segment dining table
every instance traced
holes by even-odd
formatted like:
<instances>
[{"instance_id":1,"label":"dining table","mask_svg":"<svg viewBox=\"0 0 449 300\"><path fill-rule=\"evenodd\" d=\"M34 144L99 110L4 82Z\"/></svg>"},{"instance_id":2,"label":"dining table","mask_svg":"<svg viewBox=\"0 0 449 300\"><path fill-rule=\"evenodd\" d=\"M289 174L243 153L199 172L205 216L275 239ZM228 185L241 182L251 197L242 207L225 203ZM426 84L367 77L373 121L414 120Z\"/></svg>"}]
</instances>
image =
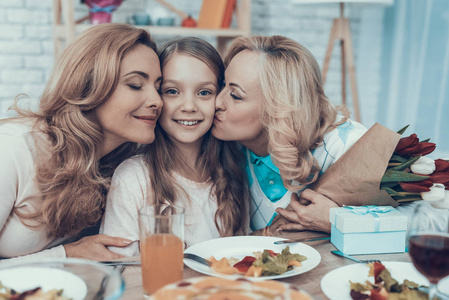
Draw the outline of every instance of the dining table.
<instances>
[{"instance_id":1,"label":"dining table","mask_svg":"<svg viewBox=\"0 0 449 300\"><path fill-rule=\"evenodd\" d=\"M340 267L357 263L348 259L332 254L331 251L338 250L329 240L317 240L319 241L304 242L318 251L321 256L321 261L316 267L309 271L295 276L279 279L278 280L282 282L287 283L307 292L315 299L329 299L323 292L320 284L322 279L327 273ZM121 299L132 300L138 300L145 299L143 295L141 269L140 265L135 266L127 266L122 273L125 281L125 290ZM408 253L403 252L401 253L375 254L367 255L353 255L359 259L377 259L383 262L388 261L411 262ZM325 237L330 235L321 232L305 231L300 232L282 232L275 237L284 238L304 238ZM205 275L195 271L184 265L183 279L186 279ZM133 260L140 259L137 257L126 259Z\"/></svg>"}]
</instances>

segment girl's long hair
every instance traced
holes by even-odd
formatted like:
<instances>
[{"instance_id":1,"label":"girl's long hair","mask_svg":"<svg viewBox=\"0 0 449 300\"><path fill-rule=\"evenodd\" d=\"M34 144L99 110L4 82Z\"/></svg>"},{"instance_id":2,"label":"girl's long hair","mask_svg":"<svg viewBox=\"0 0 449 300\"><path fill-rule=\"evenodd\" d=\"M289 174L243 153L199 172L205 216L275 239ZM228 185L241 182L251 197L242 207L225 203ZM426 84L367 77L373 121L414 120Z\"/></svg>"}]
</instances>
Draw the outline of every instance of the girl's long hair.
<instances>
[{"instance_id":1,"label":"girl's long hair","mask_svg":"<svg viewBox=\"0 0 449 300\"><path fill-rule=\"evenodd\" d=\"M280 36L265 37L261 36L236 38L231 44L225 59L225 66L227 66L235 55L244 50L254 51L259 54L258 71L263 100L260 118L268 135L268 150L283 179L284 186L293 192L301 188L297 184L309 184L316 180L320 170L316 161L313 157L311 151L321 145L324 135L335 127L337 111L328 100L323 90L321 75L318 64L312 54L303 46L288 38Z\"/></svg>"},{"instance_id":2,"label":"girl's long hair","mask_svg":"<svg viewBox=\"0 0 449 300\"><path fill-rule=\"evenodd\" d=\"M42 206L36 213L19 215L28 224L27 220L36 219L46 226L53 235L60 236L79 233L84 228L94 225L101 217L104 209L106 192L109 188L110 178L116 166L126 158L134 154L138 144L127 142L98 161L99 153L103 138L102 130L93 117L93 111L110 97L118 84L120 73L120 65L123 58L129 51L138 45L144 45L157 52L156 46L147 31L123 24L101 24L85 31L68 46L56 64L40 101L39 111L35 113L17 108L17 97L14 105L20 116L15 118L29 118L35 120L35 131L44 133L48 138L48 142L42 148L42 135L34 134L37 148L36 167L36 181L42 195Z\"/></svg>"},{"instance_id":3,"label":"girl's long hair","mask_svg":"<svg viewBox=\"0 0 449 300\"><path fill-rule=\"evenodd\" d=\"M246 233L248 212L247 207L247 199L246 181L241 164L242 160L242 155L233 142L222 142L213 137L209 130L204 137L200 155L197 165L204 179L210 177L212 182L211 192L216 194L218 208L215 215L215 223L221 236L228 236ZM145 146L144 153L145 161L149 169L150 183L150 195L155 203L169 202L174 205L179 197L188 196L176 183L173 175L184 163L180 155L180 150L171 141L168 135L158 123L155 132L156 137L154 143ZM175 53L193 56L208 65L217 78L217 87L221 88L224 77L224 66L221 58L217 51L207 42L197 38L187 37L168 42L161 50L159 55L162 69Z\"/></svg>"}]
</instances>

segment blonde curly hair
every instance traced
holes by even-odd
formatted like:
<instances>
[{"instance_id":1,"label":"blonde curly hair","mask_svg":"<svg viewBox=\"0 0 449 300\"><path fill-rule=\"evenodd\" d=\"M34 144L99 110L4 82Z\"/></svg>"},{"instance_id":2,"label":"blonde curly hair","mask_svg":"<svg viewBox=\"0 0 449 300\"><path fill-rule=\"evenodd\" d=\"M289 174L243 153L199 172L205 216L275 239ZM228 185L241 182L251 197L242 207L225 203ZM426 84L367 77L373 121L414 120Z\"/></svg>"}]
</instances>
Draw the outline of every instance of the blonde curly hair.
<instances>
[{"instance_id":1,"label":"blonde curly hair","mask_svg":"<svg viewBox=\"0 0 449 300\"><path fill-rule=\"evenodd\" d=\"M320 168L310 152L321 144L325 133L335 128L337 111L328 100L323 90L320 70L317 62L308 49L293 40L282 36L265 37L261 36L238 37L231 43L225 60L226 68L234 56L245 49L259 54L258 67L259 82L263 98L260 118L268 137L268 150L274 163L279 169L285 188L294 191L301 189L301 185L309 184L317 180Z\"/></svg>"},{"instance_id":2,"label":"blonde curly hair","mask_svg":"<svg viewBox=\"0 0 449 300\"><path fill-rule=\"evenodd\" d=\"M103 138L102 130L93 116L93 110L107 100L113 93L119 81L120 65L124 56L138 45L144 45L157 52L156 46L147 31L123 24L102 24L93 27L85 31L67 47L57 62L41 99L38 112L32 112L19 109L17 105L18 98L16 96L15 107L20 116L14 119L28 118L35 121L34 131L45 134L49 142L40 147L42 137L34 135L37 147L36 168L36 181L41 193L42 205L36 213L19 215L25 224L30 220L37 220L49 230L51 234L58 236L79 233L82 229L94 225L102 216L112 173L123 160L135 153L138 144L127 142L99 160L100 148Z\"/></svg>"}]
</instances>

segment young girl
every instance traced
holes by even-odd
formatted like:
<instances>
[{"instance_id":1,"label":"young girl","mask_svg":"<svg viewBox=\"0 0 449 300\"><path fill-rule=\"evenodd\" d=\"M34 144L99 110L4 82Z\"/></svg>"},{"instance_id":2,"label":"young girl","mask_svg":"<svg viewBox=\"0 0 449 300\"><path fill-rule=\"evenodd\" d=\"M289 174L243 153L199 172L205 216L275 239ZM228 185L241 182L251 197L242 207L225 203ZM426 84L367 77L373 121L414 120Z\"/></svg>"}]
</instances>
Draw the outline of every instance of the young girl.
<instances>
[{"instance_id":1,"label":"young girl","mask_svg":"<svg viewBox=\"0 0 449 300\"><path fill-rule=\"evenodd\" d=\"M209 44L201 39L189 37L170 42L160 51L160 60L163 73L163 82L160 90L164 107L157 126L155 143L146 147L144 153L127 160L118 167L113 177L112 186L109 194L101 232L135 240L139 240L138 210L146 204L168 203L185 207L185 241L188 246L204 240L225 236L244 234L247 228L246 221L248 214L246 207L245 177L238 163L240 153L233 144L216 140L210 133L215 111L215 98L220 91L224 70L223 63L217 51ZM136 242L125 248L110 247L111 251L129 256L140 253Z\"/></svg>"}]
</instances>

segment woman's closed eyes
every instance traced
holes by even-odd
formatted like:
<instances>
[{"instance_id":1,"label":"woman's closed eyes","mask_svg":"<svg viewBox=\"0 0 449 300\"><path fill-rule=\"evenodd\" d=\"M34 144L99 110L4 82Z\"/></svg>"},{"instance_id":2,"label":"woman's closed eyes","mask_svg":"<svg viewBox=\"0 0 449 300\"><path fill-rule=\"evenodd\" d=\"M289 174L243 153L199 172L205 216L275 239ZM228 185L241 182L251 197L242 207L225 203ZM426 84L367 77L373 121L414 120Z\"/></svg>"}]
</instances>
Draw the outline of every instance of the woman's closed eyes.
<instances>
[{"instance_id":1,"label":"woman's closed eyes","mask_svg":"<svg viewBox=\"0 0 449 300\"><path fill-rule=\"evenodd\" d=\"M238 95L233 92L230 92L230 96L235 100L242 100L242 98L238 96Z\"/></svg>"},{"instance_id":2,"label":"woman's closed eyes","mask_svg":"<svg viewBox=\"0 0 449 300\"><path fill-rule=\"evenodd\" d=\"M129 87L134 90L141 90L142 86L143 85L140 85L128 84Z\"/></svg>"}]
</instances>

